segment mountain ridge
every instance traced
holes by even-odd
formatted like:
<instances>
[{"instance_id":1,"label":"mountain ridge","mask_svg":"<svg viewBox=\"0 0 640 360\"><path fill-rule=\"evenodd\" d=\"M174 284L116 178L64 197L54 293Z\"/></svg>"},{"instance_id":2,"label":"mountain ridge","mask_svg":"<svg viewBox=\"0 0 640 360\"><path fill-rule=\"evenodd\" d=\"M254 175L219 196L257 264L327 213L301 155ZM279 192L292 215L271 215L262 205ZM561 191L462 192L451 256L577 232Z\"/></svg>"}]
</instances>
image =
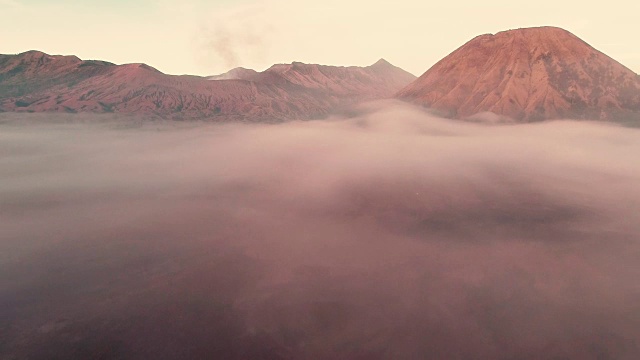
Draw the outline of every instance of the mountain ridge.
<instances>
[{"instance_id":1,"label":"mountain ridge","mask_svg":"<svg viewBox=\"0 0 640 360\"><path fill-rule=\"evenodd\" d=\"M37 51L29 51L15 55L0 55L0 110L20 112L109 112L144 115L175 119L193 119L267 121L321 118L338 108L358 102L392 97L394 93L413 80L414 76L397 67L374 68L368 67L340 67L298 63L276 65L261 73L248 69L235 69L234 75L216 79L190 75L168 75L146 64L129 64L119 65L97 60L82 60L75 56L51 55Z\"/></svg>"}]
</instances>

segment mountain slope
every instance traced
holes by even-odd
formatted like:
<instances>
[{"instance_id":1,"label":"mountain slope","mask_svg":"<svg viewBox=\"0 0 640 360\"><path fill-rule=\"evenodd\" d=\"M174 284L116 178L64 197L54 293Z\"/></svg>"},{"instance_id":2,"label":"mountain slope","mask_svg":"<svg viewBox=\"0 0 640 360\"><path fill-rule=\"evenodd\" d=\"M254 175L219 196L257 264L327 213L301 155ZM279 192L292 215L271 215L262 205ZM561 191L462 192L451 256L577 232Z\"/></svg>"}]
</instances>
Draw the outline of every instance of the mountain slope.
<instances>
[{"instance_id":1,"label":"mountain slope","mask_svg":"<svg viewBox=\"0 0 640 360\"><path fill-rule=\"evenodd\" d=\"M0 55L0 111L53 112L112 112L156 116L179 119L193 119L214 118L218 120L229 120L238 119L256 121L322 117L336 107L345 106L357 101L390 97L398 90L414 79L411 75L391 65L381 67L377 64L366 68L347 68L300 64L274 66L269 70L289 66L293 71L266 71L261 74L249 69L237 70L217 78L166 75L145 64L116 65L100 61L84 61L72 56L53 56L35 51L31 51L18 55ZM306 81L308 73L315 74L317 69L322 69L323 77L313 77L314 81Z\"/></svg>"},{"instance_id":2,"label":"mountain slope","mask_svg":"<svg viewBox=\"0 0 640 360\"><path fill-rule=\"evenodd\" d=\"M227 73L209 78L210 80L231 79L239 79L268 84L293 84L306 88L329 92L336 95L368 98L389 97L396 93L392 89L400 89L417 78L413 75L390 64L385 59L381 59L369 67L358 67L354 66L348 67L328 66L295 62L291 64L277 64L260 73L250 69L236 68Z\"/></svg>"},{"instance_id":3,"label":"mountain slope","mask_svg":"<svg viewBox=\"0 0 640 360\"><path fill-rule=\"evenodd\" d=\"M483 112L490 112L520 120L528 121L559 118L617 119L637 116L640 111L640 77L629 69L595 49L574 35L562 29L551 27L541 27L514 30L476 37L436 64L418 79L397 94L398 98L433 108L450 117L465 118Z\"/></svg>"}]
</instances>

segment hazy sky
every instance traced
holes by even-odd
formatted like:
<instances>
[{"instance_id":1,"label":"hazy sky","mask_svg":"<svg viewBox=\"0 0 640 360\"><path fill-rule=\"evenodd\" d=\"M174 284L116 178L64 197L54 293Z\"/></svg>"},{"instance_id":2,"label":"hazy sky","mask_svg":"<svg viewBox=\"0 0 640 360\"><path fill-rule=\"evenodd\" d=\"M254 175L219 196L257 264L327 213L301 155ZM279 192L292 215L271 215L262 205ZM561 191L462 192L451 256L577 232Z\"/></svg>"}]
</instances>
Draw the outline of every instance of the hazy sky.
<instances>
[{"instance_id":1,"label":"hazy sky","mask_svg":"<svg viewBox=\"0 0 640 360\"><path fill-rule=\"evenodd\" d=\"M167 73L209 75L223 72L233 67L240 66L262 70L274 63L298 61L336 65L369 65L382 57L419 76L437 61L476 35L521 27L552 25L567 29L636 72L640 72L640 48L638 44L640 1L611 1L605 2L541 0L524 2L503 0L471 1L443 1L436 3L419 0L399 0L392 2L329 0L263 0L184 0L180 1L158 0L0 0L0 53L17 53L33 49L53 54L74 54L85 59L101 59L118 63L145 62Z\"/></svg>"}]
</instances>

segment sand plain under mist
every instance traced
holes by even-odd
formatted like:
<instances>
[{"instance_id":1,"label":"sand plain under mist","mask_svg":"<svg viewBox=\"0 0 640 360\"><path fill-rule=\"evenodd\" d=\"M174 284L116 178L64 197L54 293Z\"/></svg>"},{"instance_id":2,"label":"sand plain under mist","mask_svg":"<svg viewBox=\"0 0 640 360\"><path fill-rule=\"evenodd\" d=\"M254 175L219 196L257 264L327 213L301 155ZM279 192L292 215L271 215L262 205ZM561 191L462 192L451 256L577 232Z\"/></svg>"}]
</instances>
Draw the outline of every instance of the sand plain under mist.
<instances>
[{"instance_id":1,"label":"sand plain under mist","mask_svg":"<svg viewBox=\"0 0 640 360\"><path fill-rule=\"evenodd\" d=\"M0 359L175 359L198 358L256 359L637 359L640 354L640 160L640 130L596 122L557 121L519 125L484 125L436 118L406 104L385 102L365 105L346 118L268 125L176 123L78 115L0 114Z\"/></svg>"}]
</instances>

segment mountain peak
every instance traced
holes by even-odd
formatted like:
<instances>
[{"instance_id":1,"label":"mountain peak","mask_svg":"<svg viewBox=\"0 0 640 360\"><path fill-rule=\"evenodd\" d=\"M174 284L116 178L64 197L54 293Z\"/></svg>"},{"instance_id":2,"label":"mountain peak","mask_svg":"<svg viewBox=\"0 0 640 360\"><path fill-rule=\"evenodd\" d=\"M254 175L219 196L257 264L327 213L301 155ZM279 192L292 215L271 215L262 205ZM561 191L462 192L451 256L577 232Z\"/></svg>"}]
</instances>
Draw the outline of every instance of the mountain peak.
<instances>
[{"instance_id":1,"label":"mountain peak","mask_svg":"<svg viewBox=\"0 0 640 360\"><path fill-rule=\"evenodd\" d=\"M250 80L250 78L254 77L258 74L255 70L242 67L237 67L225 73L213 76L207 77L207 79L212 80Z\"/></svg>"},{"instance_id":2,"label":"mountain peak","mask_svg":"<svg viewBox=\"0 0 640 360\"><path fill-rule=\"evenodd\" d=\"M405 81L410 82L416 79L416 76L390 63L383 58L382 58L375 63L367 67L368 70L379 74L383 73L394 74L404 79Z\"/></svg>"},{"instance_id":3,"label":"mountain peak","mask_svg":"<svg viewBox=\"0 0 640 360\"><path fill-rule=\"evenodd\" d=\"M383 58L382 58L377 61L377 62L370 66L373 67L389 67L393 66L393 65Z\"/></svg>"},{"instance_id":4,"label":"mountain peak","mask_svg":"<svg viewBox=\"0 0 640 360\"><path fill-rule=\"evenodd\" d=\"M125 64L120 66L121 69L126 69L133 72L140 71L148 71L150 72L162 74L162 72L155 68L144 63L131 63L129 64Z\"/></svg>"},{"instance_id":5,"label":"mountain peak","mask_svg":"<svg viewBox=\"0 0 640 360\"><path fill-rule=\"evenodd\" d=\"M18 54L18 56L23 57L36 57L51 56L41 51L35 50L29 50Z\"/></svg>"},{"instance_id":6,"label":"mountain peak","mask_svg":"<svg viewBox=\"0 0 640 360\"><path fill-rule=\"evenodd\" d=\"M483 112L490 112L524 121L560 118L575 118L608 119L626 116L630 113L640 113L640 81L635 73L592 47L571 33L561 28L547 27L517 29L479 36L471 40L436 64L417 80L398 93L397 97L435 109L450 117L465 118Z\"/></svg>"},{"instance_id":7,"label":"mountain peak","mask_svg":"<svg viewBox=\"0 0 640 360\"><path fill-rule=\"evenodd\" d=\"M57 59L61 59L79 62L82 61L76 56L72 55L68 56L62 55L52 55L36 50L30 50L24 52L17 55L17 57L27 60L42 59L47 59L52 60Z\"/></svg>"},{"instance_id":8,"label":"mountain peak","mask_svg":"<svg viewBox=\"0 0 640 360\"><path fill-rule=\"evenodd\" d=\"M501 31L495 34L496 35L504 34L508 35L512 35L522 33L530 33L553 34L562 34L574 36L571 32L562 28L553 26L537 26L539 27L534 27L520 28Z\"/></svg>"}]
</instances>

